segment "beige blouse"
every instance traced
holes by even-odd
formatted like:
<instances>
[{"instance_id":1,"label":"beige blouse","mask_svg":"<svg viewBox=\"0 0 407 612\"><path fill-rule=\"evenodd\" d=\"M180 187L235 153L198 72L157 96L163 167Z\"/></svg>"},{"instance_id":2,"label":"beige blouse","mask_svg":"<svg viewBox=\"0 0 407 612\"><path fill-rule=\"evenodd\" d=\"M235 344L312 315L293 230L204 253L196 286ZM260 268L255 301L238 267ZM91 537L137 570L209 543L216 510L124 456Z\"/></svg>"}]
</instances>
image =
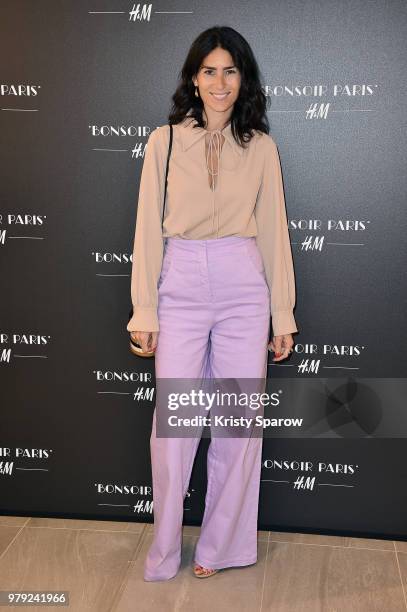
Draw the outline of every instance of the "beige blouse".
<instances>
[{"instance_id":1,"label":"beige blouse","mask_svg":"<svg viewBox=\"0 0 407 612\"><path fill-rule=\"evenodd\" d=\"M127 331L160 331L157 313L158 299L157 284L160 276L164 249L164 238L170 236L186 239L208 239L229 236L255 236L263 260L270 296L273 336L298 331L293 314L295 302L295 281L278 150L271 136L258 131L244 148L237 144L233 137L230 122L221 130L209 131L196 125L195 119L187 116L182 122L173 126L173 140L168 175L168 181L163 229L161 225L165 182L165 173L170 131L169 125L160 126L151 132L146 145L140 182L132 262L131 293L134 314L127 325Z\"/></svg>"}]
</instances>

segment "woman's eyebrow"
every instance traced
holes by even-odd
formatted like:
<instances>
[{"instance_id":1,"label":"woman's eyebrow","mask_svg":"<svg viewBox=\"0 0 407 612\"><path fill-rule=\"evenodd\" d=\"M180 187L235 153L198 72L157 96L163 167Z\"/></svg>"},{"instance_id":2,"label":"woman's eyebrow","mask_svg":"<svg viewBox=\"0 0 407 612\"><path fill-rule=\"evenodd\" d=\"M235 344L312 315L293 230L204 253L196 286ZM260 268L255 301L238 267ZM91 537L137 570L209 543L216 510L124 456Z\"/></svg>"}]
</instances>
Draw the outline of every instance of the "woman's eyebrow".
<instances>
[{"instance_id":1,"label":"woman's eyebrow","mask_svg":"<svg viewBox=\"0 0 407 612\"><path fill-rule=\"evenodd\" d=\"M201 68L206 68L214 70L216 70L216 67L209 66L205 65L202 65ZM228 66L223 68L224 70L232 68L234 68L237 66L233 65L232 66Z\"/></svg>"}]
</instances>

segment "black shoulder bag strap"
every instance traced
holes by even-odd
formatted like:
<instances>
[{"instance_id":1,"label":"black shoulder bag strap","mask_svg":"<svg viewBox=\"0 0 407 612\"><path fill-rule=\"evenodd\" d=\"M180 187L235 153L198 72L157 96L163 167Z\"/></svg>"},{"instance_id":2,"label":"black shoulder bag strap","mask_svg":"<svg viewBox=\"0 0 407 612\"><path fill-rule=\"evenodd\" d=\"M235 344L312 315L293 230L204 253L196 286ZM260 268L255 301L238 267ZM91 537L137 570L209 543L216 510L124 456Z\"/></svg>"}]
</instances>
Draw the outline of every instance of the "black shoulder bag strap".
<instances>
[{"instance_id":1,"label":"black shoulder bag strap","mask_svg":"<svg viewBox=\"0 0 407 612\"><path fill-rule=\"evenodd\" d=\"M168 178L168 174L169 162L172 148L173 132L173 128L172 124L169 125L170 129L170 133L169 144L167 159L165 178L164 200L163 206L162 221L162 227L163 225L165 206L167 188Z\"/></svg>"}]
</instances>

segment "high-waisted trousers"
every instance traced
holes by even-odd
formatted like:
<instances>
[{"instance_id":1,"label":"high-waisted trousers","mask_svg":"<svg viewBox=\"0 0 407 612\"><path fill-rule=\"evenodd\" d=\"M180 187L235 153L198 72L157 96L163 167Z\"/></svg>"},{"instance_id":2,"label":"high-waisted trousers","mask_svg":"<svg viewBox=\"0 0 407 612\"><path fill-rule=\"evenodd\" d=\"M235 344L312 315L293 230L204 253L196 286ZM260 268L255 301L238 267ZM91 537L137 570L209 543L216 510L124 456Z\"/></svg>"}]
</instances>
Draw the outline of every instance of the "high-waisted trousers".
<instances>
[{"instance_id":1,"label":"high-waisted trousers","mask_svg":"<svg viewBox=\"0 0 407 612\"><path fill-rule=\"evenodd\" d=\"M254 237L228 236L216 239L198 240L169 237L165 239L163 261L158 286L158 315L160 328L155 356L156 378L266 378L270 317L270 295L261 254ZM254 564L257 560L257 524L263 437L212 437L207 452L207 486L204 515L194 553L194 562L209 568L221 568ZM191 437L157 437L155 405L150 442L153 492L154 536L145 560L144 577L145 581L166 580L176 576L181 564L182 532L184 505L195 456L201 436Z\"/></svg>"}]
</instances>

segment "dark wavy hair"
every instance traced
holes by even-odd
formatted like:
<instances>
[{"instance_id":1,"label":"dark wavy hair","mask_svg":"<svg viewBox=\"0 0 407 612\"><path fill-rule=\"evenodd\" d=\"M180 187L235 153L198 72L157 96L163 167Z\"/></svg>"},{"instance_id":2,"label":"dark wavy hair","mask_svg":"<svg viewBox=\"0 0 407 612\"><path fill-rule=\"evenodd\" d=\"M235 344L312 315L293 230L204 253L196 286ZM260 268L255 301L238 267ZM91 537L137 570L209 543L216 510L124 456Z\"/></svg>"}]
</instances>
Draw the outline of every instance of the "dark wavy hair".
<instances>
[{"instance_id":1,"label":"dark wavy hair","mask_svg":"<svg viewBox=\"0 0 407 612\"><path fill-rule=\"evenodd\" d=\"M229 52L241 75L241 84L238 98L235 103L231 117L231 129L236 142L241 146L253 137L253 129L269 134L269 125L267 115L267 107L268 99L263 90L260 80L260 71L256 60L250 46L243 36L233 28L225 26L214 26L204 31L193 41L179 76L179 83L176 90L171 99L173 103L168 116L169 123L178 124L189 114L197 121L197 125L204 128L203 111L204 106L201 98L195 96L195 89L192 79L198 73L204 59L215 48L220 47Z\"/></svg>"}]
</instances>

